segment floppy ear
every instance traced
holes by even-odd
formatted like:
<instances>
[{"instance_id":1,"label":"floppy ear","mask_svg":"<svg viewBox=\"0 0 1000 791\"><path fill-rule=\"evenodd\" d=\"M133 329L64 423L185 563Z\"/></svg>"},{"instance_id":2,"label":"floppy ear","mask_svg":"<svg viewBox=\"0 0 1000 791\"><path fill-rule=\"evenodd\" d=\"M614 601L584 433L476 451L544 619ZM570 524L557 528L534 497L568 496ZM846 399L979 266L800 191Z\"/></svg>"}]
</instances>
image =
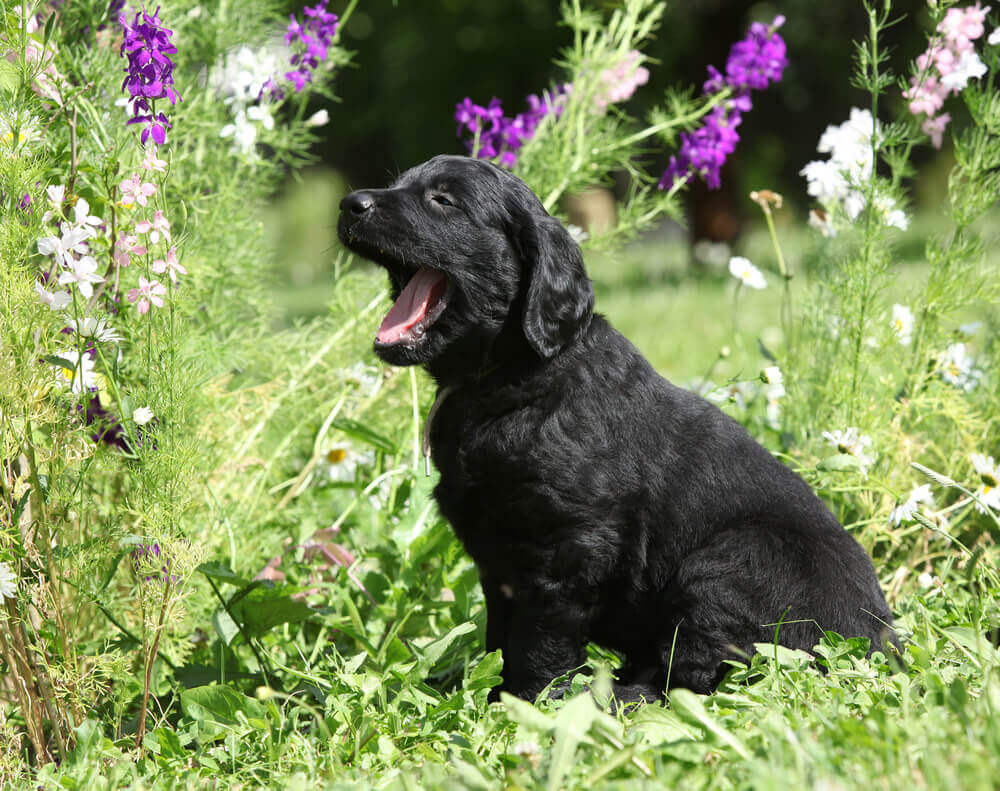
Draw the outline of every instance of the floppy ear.
<instances>
[{"instance_id":1,"label":"floppy ear","mask_svg":"<svg viewBox=\"0 0 1000 791\"><path fill-rule=\"evenodd\" d=\"M542 358L551 358L588 323L593 308L594 296L591 283L584 269L582 255L578 246L556 219L546 215L535 219L522 229L521 247L529 279L523 315L523 329L528 342Z\"/></svg>"}]
</instances>

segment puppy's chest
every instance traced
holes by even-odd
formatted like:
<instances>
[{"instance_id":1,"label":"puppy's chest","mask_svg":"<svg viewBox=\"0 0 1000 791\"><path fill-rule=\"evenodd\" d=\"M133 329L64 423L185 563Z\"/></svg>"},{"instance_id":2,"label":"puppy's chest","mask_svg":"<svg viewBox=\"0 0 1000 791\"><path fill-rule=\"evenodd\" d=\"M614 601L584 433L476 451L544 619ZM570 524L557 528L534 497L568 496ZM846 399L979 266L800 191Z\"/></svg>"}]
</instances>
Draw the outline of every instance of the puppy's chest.
<instances>
[{"instance_id":1,"label":"puppy's chest","mask_svg":"<svg viewBox=\"0 0 1000 791\"><path fill-rule=\"evenodd\" d=\"M442 511L464 542L468 532L484 537L488 533L502 533L510 537L535 533L534 524L541 518L559 521L558 498L553 496L551 468L553 464L551 443L541 440L542 421L539 408L502 409L485 407L480 401L454 396L444 403L434 419L430 433L433 460L442 477L435 493Z\"/></svg>"}]
</instances>

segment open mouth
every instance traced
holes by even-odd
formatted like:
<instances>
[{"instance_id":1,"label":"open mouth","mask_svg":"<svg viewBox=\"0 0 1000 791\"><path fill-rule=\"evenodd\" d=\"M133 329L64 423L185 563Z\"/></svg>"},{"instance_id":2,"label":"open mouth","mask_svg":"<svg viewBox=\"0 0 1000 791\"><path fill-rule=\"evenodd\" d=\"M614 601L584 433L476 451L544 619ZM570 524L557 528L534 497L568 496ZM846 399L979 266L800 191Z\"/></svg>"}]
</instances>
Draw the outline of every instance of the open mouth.
<instances>
[{"instance_id":1,"label":"open mouth","mask_svg":"<svg viewBox=\"0 0 1000 791\"><path fill-rule=\"evenodd\" d=\"M449 281L443 273L427 268L420 268L409 280L392 307L381 323L376 336L376 342L381 345L388 345L421 339L429 326L440 317L446 305L451 289Z\"/></svg>"}]
</instances>

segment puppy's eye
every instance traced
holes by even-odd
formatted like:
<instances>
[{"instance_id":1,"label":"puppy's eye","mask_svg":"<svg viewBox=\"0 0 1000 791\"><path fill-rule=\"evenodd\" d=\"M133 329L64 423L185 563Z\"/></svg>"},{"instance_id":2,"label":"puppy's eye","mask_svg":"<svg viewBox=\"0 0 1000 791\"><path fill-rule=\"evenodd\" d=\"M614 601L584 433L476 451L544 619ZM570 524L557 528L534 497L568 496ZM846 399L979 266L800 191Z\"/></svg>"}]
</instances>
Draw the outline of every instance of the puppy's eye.
<instances>
[{"instance_id":1,"label":"puppy's eye","mask_svg":"<svg viewBox=\"0 0 1000 791\"><path fill-rule=\"evenodd\" d=\"M445 206L452 206L454 205L446 196L438 194L432 195L432 200L440 205Z\"/></svg>"}]
</instances>

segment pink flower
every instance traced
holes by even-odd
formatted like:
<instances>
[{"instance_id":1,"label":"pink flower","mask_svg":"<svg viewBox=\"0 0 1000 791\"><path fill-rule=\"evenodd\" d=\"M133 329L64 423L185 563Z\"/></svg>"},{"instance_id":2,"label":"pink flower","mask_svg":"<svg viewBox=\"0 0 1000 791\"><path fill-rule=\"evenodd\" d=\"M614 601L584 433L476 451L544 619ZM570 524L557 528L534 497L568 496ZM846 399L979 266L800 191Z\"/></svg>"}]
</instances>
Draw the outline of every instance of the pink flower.
<instances>
[{"instance_id":1,"label":"pink flower","mask_svg":"<svg viewBox=\"0 0 1000 791\"><path fill-rule=\"evenodd\" d=\"M637 50L632 50L613 68L603 70L600 75L600 79L603 84L595 99L595 103L599 109L603 109L610 103L617 103L629 99L634 93L638 86L646 84L649 78L649 70L639 64L642 54Z\"/></svg>"},{"instance_id":2,"label":"pink flower","mask_svg":"<svg viewBox=\"0 0 1000 791\"><path fill-rule=\"evenodd\" d=\"M177 284L177 274L187 274L187 270L178 262L175 246L171 246L167 253L166 260L155 260L152 265L152 270L159 274L167 272L172 282Z\"/></svg>"},{"instance_id":3,"label":"pink flower","mask_svg":"<svg viewBox=\"0 0 1000 791\"><path fill-rule=\"evenodd\" d=\"M166 161L156 158L156 145L151 145L146 151L146 156L141 164L144 169L149 170L154 170L160 172L166 172Z\"/></svg>"},{"instance_id":4,"label":"pink flower","mask_svg":"<svg viewBox=\"0 0 1000 791\"><path fill-rule=\"evenodd\" d=\"M157 280L148 281L145 277L140 275L138 287L130 290L127 296L129 302L136 303L137 309L140 315L147 314L151 304L157 307L163 307L162 295L166 294L166 287Z\"/></svg>"},{"instance_id":5,"label":"pink flower","mask_svg":"<svg viewBox=\"0 0 1000 791\"><path fill-rule=\"evenodd\" d=\"M916 114L923 113L930 116L936 113L943 105L944 101L948 94L948 90L942 86L936 77L928 75L924 78L923 82L918 84L916 77L912 78L913 86L902 93L904 97L910 100L909 106L911 113Z\"/></svg>"},{"instance_id":6,"label":"pink flower","mask_svg":"<svg viewBox=\"0 0 1000 791\"><path fill-rule=\"evenodd\" d=\"M938 25L937 30L942 33L949 42L964 48L971 42L982 36L984 32L983 24L990 7L981 8L978 1L975 6L971 6L964 8L950 8L945 17Z\"/></svg>"},{"instance_id":7,"label":"pink flower","mask_svg":"<svg viewBox=\"0 0 1000 791\"><path fill-rule=\"evenodd\" d=\"M131 235L124 235L118 237L115 242L114 255L114 262L120 267L128 267L131 262L130 255L145 255L148 251L146 247L138 244L137 236Z\"/></svg>"},{"instance_id":8,"label":"pink flower","mask_svg":"<svg viewBox=\"0 0 1000 791\"><path fill-rule=\"evenodd\" d=\"M154 214L152 221L142 221L138 223L135 228L136 232L142 234L149 233L150 243L155 244L158 242L161 235L165 237L167 241L171 241L170 230L170 224L161 210L157 210Z\"/></svg>"},{"instance_id":9,"label":"pink flower","mask_svg":"<svg viewBox=\"0 0 1000 791\"><path fill-rule=\"evenodd\" d=\"M921 126L922 131L930 137L932 144L936 149L940 149L942 144L944 130L951 119L950 114L945 113L935 118L927 118Z\"/></svg>"},{"instance_id":10,"label":"pink flower","mask_svg":"<svg viewBox=\"0 0 1000 791\"><path fill-rule=\"evenodd\" d=\"M134 173L131 178L124 181L119 185L122 192L122 204L129 205L134 202L142 206L147 206L147 198L155 193L157 188L155 184L151 183L143 183L139 174Z\"/></svg>"}]
</instances>

